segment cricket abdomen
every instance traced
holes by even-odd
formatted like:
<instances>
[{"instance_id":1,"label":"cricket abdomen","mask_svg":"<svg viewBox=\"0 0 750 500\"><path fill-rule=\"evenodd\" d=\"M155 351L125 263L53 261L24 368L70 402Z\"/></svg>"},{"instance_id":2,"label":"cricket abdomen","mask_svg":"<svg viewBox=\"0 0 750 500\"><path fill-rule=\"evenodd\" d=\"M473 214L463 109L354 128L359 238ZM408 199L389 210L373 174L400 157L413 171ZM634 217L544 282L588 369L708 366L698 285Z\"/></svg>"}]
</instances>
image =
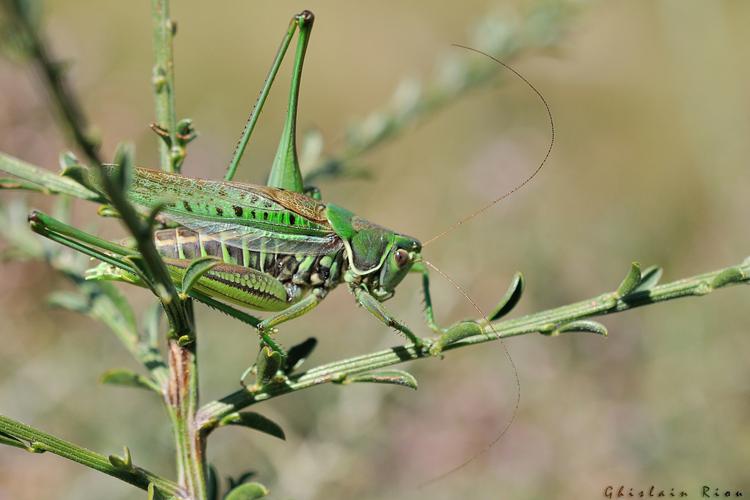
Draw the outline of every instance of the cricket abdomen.
<instances>
[{"instance_id":1,"label":"cricket abdomen","mask_svg":"<svg viewBox=\"0 0 750 500\"><path fill-rule=\"evenodd\" d=\"M345 263L344 253L341 249L330 254L314 255L298 254L294 255L261 251L248 250L245 245L229 245L221 240L221 235L207 235L183 227L156 231L154 235L156 248L164 258L187 265L193 259L203 256L211 256L220 259L226 266L218 266L207 273L206 278L220 283L221 295L235 303L247 294L253 295L253 304L244 304L251 307L269 310L267 300L280 300L278 287L273 287L263 280L258 281L259 272L267 279L281 286L285 291L285 300L289 306L304 296L313 288L333 289L341 280ZM243 277L243 269L249 269L256 272L250 274L254 282L248 282L248 277ZM256 299L265 305L256 304ZM269 290L272 296L266 296Z\"/></svg>"}]
</instances>

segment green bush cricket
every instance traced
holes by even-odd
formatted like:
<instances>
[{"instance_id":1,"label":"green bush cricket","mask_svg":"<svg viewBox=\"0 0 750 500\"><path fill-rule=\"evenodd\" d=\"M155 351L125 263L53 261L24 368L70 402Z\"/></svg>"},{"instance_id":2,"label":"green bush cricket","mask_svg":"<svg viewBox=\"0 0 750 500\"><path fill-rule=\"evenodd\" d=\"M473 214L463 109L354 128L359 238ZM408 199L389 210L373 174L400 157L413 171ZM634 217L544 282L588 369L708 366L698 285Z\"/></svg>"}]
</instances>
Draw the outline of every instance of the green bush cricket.
<instances>
[{"instance_id":1,"label":"green bush cricket","mask_svg":"<svg viewBox=\"0 0 750 500\"><path fill-rule=\"evenodd\" d=\"M482 330L478 322L460 322L445 330L435 323L429 291L428 263L421 256L422 245L417 239L376 225L335 204L323 202L317 189L304 186L297 157L296 119L302 67L314 17L308 10L292 18L256 103L251 112L223 181L192 178L177 174L119 165L105 166L104 175L119 178L126 187L128 200L153 219L157 217L171 227L154 231L155 244L175 284L182 284L182 292L256 326L263 342L284 357L286 352L270 336L280 323L299 317L316 307L334 287L345 282L359 304L384 324L398 331L419 349L428 349L434 355L453 340ZM266 186L239 183L232 180L295 31L300 30L293 69L285 126ZM92 272L91 278L113 279L142 284L135 250L91 236L36 211L29 217L34 231L102 260L105 264ZM441 337L434 343L418 337L381 304L393 296L396 286L411 272L421 273L427 325ZM82 183L104 197L100 181L85 169L78 169ZM529 181L541 168L549 155L549 151L537 170L518 187L465 218L431 241L508 196ZM272 314L262 321L235 309L227 303ZM508 310L504 302L486 320L493 320ZM529 82L510 67L495 59L522 79L547 103ZM153 129L168 142L169 133L154 125Z\"/></svg>"},{"instance_id":2,"label":"green bush cricket","mask_svg":"<svg viewBox=\"0 0 750 500\"><path fill-rule=\"evenodd\" d=\"M416 345L424 347L424 342L383 307L382 302L393 296L395 288L409 272L422 272L427 304L427 322L433 330L440 331L434 321L430 304L427 269L420 259L421 243L416 239L376 225L335 204L322 202L318 190L304 187L297 158L295 135L297 106L302 66L314 18L308 10L293 17L258 99L247 122L224 181L213 181L139 168L123 173L118 165L106 166L109 175L129 177L127 196L130 202L145 212L153 211L178 227L154 231L155 243L176 283L183 282L196 259L214 258L213 262L203 268L191 287L194 297L216 306L214 299L273 314L265 320L254 322L266 343L284 353L269 336L277 325L307 313L323 300L329 291L345 282L358 303L384 324L395 329ZM234 182L233 177L286 51L296 30L299 34L285 126L266 187ZM110 265L93 273L93 277L139 282L136 270L111 255L131 258L134 250L87 235L36 211L30 217L33 229L64 244L76 242L87 246L89 252ZM104 192L95 176L84 171L85 184L100 193ZM95 251L93 247L104 250L111 258Z\"/></svg>"}]
</instances>

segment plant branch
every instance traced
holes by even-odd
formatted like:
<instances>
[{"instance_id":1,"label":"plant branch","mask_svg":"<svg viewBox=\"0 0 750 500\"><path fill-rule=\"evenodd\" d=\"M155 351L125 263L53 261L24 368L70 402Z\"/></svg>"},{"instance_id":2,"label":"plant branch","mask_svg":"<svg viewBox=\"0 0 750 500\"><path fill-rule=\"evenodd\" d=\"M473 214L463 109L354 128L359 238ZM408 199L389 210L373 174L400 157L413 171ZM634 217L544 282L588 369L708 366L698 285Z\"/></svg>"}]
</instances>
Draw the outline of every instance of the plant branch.
<instances>
[{"instance_id":1,"label":"plant branch","mask_svg":"<svg viewBox=\"0 0 750 500\"><path fill-rule=\"evenodd\" d=\"M71 132L72 137L91 163L99 169L104 193L136 241L139 257L133 261L134 266L143 273L146 282L160 301L170 322L169 355L169 373L167 383L162 385L165 401L175 432L180 483L186 490L186 499L204 499L206 494L205 475L201 436L193 424L197 397L197 368L194 349L194 323L191 300L181 298L153 242L152 225L142 219L126 198L129 171L134 164L132 148L122 146L117 152L114 163L120 166L120 174L111 175L102 169L103 162L94 143L85 132L85 117L43 42L38 24L32 23L22 5L14 0L9 0L11 13L17 16L34 63L41 70L53 101L63 117L63 123ZM185 154L185 146L192 136L189 121L181 125L183 134L179 134L174 107L174 86L172 44L175 26L169 18L169 6L167 0L152 0L155 61L153 77L156 105L157 129L163 132L161 149L162 169L177 172ZM79 198L88 194L66 189ZM11 173L31 170L27 164ZM123 341L130 348L135 347L126 336ZM11 165L9 158L3 158L3 166ZM146 353L130 350L140 357ZM49 177L46 182L53 183Z\"/></svg>"},{"instance_id":2,"label":"plant branch","mask_svg":"<svg viewBox=\"0 0 750 500\"><path fill-rule=\"evenodd\" d=\"M180 489L177 484L139 467L129 464L124 464L87 449L48 434L0 414L0 441L4 444L18 447L34 453L49 452L99 471L146 490L151 482L166 495L181 495Z\"/></svg>"},{"instance_id":3,"label":"plant branch","mask_svg":"<svg viewBox=\"0 0 750 500\"><path fill-rule=\"evenodd\" d=\"M195 416L199 399L198 365L197 361L192 299L173 297L183 305L190 319L190 331L186 343L179 335L168 339L168 355L169 377L164 396L167 409L172 425L176 448L176 460L179 484L185 489L187 498L194 500L203 500L207 498L205 446L205 436L195 424ZM161 136L161 169L170 172L178 172L185 157L185 146L193 136L189 121L177 123L175 107L173 49L173 39L177 27L170 17L168 0L151 0L154 55L153 81L158 129L164 132ZM149 241L153 247L152 237L149 232Z\"/></svg>"},{"instance_id":4,"label":"plant branch","mask_svg":"<svg viewBox=\"0 0 750 500\"><path fill-rule=\"evenodd\" d=\"M38 22L32 16L32 11L27 2L20 0L5 0L4 4L15 29L19 30L24 48L34 65L44 83L53 104L61 119L61 125L82 152L93 162L98 165L102 163L99 152L99 143L92 133L82 107L67 79L64 72L64 64L55 59L47 44Z\"/></svg>"},{"instance_id":5,"label":"plant branch","mask_svg":"<svg viewBox=\"0 0 750 500\"><path fill-rule=\"evenodd\" d=\"M610 292L572 304L516 318L488 323L482 320L459 323L436 341L424 338L425 343L442 344L439 353L471 345L532 333L555 335L566 332L585 331L602 333L607 330L598 329L593 322L581 320L614 313L684 297L705 295L716 289L729 285L750 282L750 260L742 264L648 288L635 288L629 293ZM436 354L422 351L409 344L319 366L290 377L282 383L272 383L254 390L238 390L219 400L206 404L199 412L199 420L202 426L208 430L214 428L222 418L257 402L326 383L346 383L347 377L417 359L432 357Z\"/></svg>"},{"instance_id":6,"label":"plant branch","mask_svg":"<svg viewBox=\"0 0 750 500\"><path fill-rule=\"evenodd\" d=\"M160 142L161 169L170 172L179 172L181 164L185 156L184 147L180 147L177 135L177 123L175 107L174 83L173 38L176 32L176 25L170 18L168 0L151 0L153 35L153 43L155 63L153 69L152 82L154 90L156 113L156 122L159 128L166 133Z\"/></svg>"},{"instance_id":7,"label":"plant branch","mask_svg":"<svg viewBox=\"0 0 750 500\"><path fill-rule=\"evenodd\" d=\"M175 334L184 335L192 332L192 318L187 317L176 290L162 261L154 246L149 225L142 221L140 217L125 197L126 182L117 183L111 176L105 174L101 169L103 162L96 145L85 132L87 126L85 116L77 99L60 70L60 64L54 60L42 34L40 24L35 21L25 3L17 0L5 0L6 9L17 25L21 32L25 48L36 68L40 70L53 103L61 112L63 126L70 131L73 139L86 156L100 171L104 193L121 216L123 222L131 234L135 237L138 249L143 258L144 267L154 284L153 291L162 302ZM3 157L1 166L5 168L14 167L13 175L19 175L20 171L31 171L30 164L19 165L19 161L15 159L16 165L12 164L13 157ZM121 163L133 163L132 152L127 148L121 148L120 154L116 155L116 161L124 170L128 168ZM74 193L79 197L89 195L86 193ZM62 183L57 184L58 191L63 188ZM46 179L47 184L52 184L52 179ZM168 53L171 58L171 44ZM154 0L155 7L159 3Z\"/></svg>"}]
</instances>

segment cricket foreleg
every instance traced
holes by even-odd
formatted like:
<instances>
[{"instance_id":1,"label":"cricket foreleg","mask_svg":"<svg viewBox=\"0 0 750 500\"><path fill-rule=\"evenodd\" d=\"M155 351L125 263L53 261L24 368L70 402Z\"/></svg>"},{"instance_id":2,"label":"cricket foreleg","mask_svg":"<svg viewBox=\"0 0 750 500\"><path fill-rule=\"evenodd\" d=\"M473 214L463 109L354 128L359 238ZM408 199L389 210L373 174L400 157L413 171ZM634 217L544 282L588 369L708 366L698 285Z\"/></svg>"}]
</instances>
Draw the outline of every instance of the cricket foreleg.
<instances>
[{"instance_id":1,"label":"cricket foreleg","mask_svg":"<svg viewBox=\"0 0 750 500\"><path fill-rule=\"evenodd\" d=\"M423 339L414 334L407 326L393 316L379 301L363 288L355 288L353 291L357 302L362 306L376 318L387 326L393 328L404 335L410 341L419 349L425 348L425 343Z\"/></svg>"}]
</instances>

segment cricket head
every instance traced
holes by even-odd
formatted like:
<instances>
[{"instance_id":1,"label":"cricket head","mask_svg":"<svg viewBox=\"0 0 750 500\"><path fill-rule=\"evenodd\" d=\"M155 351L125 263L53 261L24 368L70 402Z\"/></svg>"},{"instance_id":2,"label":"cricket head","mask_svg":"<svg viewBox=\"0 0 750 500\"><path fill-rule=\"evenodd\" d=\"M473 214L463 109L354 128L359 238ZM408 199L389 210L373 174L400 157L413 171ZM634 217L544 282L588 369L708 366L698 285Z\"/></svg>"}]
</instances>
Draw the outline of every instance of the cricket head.
<instances>
[{"instance_id":1,"label":"cricket head","mask_svg":"<svg viewBox=\"0 0 750 500\"><path fill-rule=\"evenodd\" d=\"M415 238L395 232L359 217L345 209L332 204L327 204L327 218L337 235L342 238L347 253L349 281L356 281L365 285L370 293L378 300L383 301L393 296L396 287L408 273L414 264L420 257L421 243Z\"/></svg>"}]
</instances>

